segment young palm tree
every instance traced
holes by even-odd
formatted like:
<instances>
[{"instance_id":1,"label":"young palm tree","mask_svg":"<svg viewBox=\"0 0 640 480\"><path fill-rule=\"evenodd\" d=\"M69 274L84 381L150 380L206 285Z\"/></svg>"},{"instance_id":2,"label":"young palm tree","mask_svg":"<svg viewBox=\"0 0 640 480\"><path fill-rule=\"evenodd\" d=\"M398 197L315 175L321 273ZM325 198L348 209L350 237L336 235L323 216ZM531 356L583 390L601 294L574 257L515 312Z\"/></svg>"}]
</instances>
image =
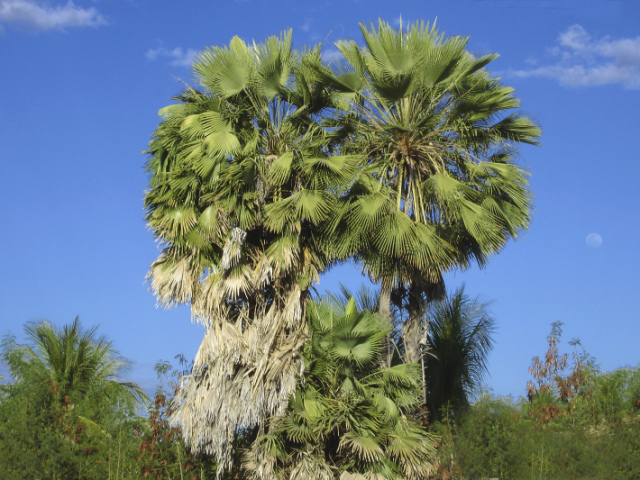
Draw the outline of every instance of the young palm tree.
<instances>
[{"instance_id":1,"label":"young palm tree","mask_svg":"<svg viewBox=\"0 0 640 480\"><path fill-rule=\"evenodd\" d=\"M446 38L428 25L418 23L397 31L381 20L377 28L361 26L365 42L362 47L353 42L339 42L337 46L344 58L321 71L321 79L338 94L342 101L343 113L334 123L348 136L342 152L358 152L366 156L362 171L336 213L333 227L337 240L334 249L345 256L354 254L374 281L382 283L381 310L389 315L390 300L407 312L403 333L407 362L418 362L424 333L420 329L427 303L444 296L443 272L456 268L467 268L473 261L482 265L530 222L531 202L526 172L514 162L517 144L536 144L541 130L531 119L512 111L520 105L513 90L492 77L485 68L497 55L475 58L465 50L467 39L459 37Z\"/></svg>"},{"instance_id":2,"label":"young palm tree","mask_svg":"<svg viewBox=\"0 0 640 480\"><path fill-rule=\"evenodd\" d=\"M304 351L306 369L303 381L291 399L285 415L272 418L269 429L261 435L246 454L245 466L253 479L293 478L318 479L412 479L425 478L433 469L434 439L404 414L414 407L420 398L420 376L417 365L402 364L387 368L379 367L385 338L392 328L389 321L371 311L359 311L353 298L345 304L332 299L313 304L307 309L311 340Z\"/></svg>"},{"instance_id":3,"label":"young palm tree","mask_svg":"<svg viewBox=\"0 0 640 480\"><path fill-rule=\"evenodd\" d=\"M34 381L49 387L54 398L55 408L69 410L79 403L89 406L102 403L107 397L112 403L120 401L122 407L128 407L133 411L148 399L142 388L130 382L123 382L119 379L127 371L128 366L103 336L96 336L97 326L84 331L77 316L71 324L58 329L46 321L30 322L24 327L30 344L21 345L9 344L3 345L3 359L8 365L14 381Z\"/></svg>"},{"instance_id":4,"label":"young palm tree","mask_svg":"<svg viewBox=\"0 0 640 480\"><path fill-rule=\"evenodd\" d=\"M495 322L489 309L489 304L481 302L478 298L469 298L462 287L442 300L431 303L425 318L428 323L429 336L428 343L428 353L424 358L427 394L427 406L432 420L439 419L444 406L450 414L460 413L469 406L469 398L474 389L478 387L487 370L487 357L494 344L492 336L495 329Z\"/></svg>"},{"instance_id":5,"label":"young palm tree","mask_svg":"<svg viewBox=\"0 0 640 480\"><path fill-rule=\"evenodd\" d=\"M13 336L5 336L0 347L0 358L9 368L11 382L0 386L0 421L1 431L0 477L8 478L107 478L108 472L130 470L134 461L124 461L125 451L136 441L132 428L145 420L138 416L141 407L147 406L148 398L141 386L121 381L129 366L117 353L110 342L97 334L96 327L84 330L77 319L59 329L45 320L25 324L27 343L18 344Z\"/></svg>"},{"instance_id":6,"label":"young palm tree","mask_svg":"<svg viewBox=\"0 0 640 480\"><path fill-rule=\"evenodd\" d=\"M233 443L239 431L253 431L270 415L284 412L302 366L299 350L308 338L304 313L311 285L334 259L318 227L334 208L336 196L356 174L357 157L334 154L335 141L318 123L324 109L331 105L330 93L315 78L320 61L320 48L297 53L292 49L290 32L250 46L235 37L227 48L215 47L201 53L194 66L203 90L187 89L177 103L160 111L164 119L151 142L147 167L151 177L146 202L148 224L165 248L150 270L151 285L162 304L190 303L193 315L205 325L207 332L195 359L192 375L185 379L174 418L181 423L184 436L194 450L203 449L217 457L221 471L230 466Z\"/></svg>"}]
</instances>

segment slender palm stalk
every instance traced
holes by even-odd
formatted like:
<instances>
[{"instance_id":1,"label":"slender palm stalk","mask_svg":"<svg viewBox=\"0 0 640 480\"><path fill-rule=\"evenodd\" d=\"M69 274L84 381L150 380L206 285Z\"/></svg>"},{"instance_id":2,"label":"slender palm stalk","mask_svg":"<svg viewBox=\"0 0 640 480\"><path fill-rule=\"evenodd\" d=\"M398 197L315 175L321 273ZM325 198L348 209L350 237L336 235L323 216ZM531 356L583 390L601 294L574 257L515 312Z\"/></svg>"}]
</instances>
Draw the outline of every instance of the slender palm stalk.
<instances>
[{"instance_id":1,"label":"slender palm stalk","mask_svg":"<svg viewBox=\"0 0 640 480\"><path fill-rule=\"evenodd\" d=\"M532 206L526 172L514 162L517 144L536 144L540 130L532 120L514 111L520 104L513 90L492 77L485 68L497 55L475 58L465 50L467 38L447 37L419 22L397 31L381 20L377 28L361 26L365 46L343 41L337 45L344 58L321 71L321 79L341 96L344 113L335 122L349 137L342 151L363 153L366 160L359 177L335 214L336 250L347 256L353 252L374 281L382 282L381 311L388 313L390 300L407 312L403 333L407 362L418 362L424 334L420 327L427 303L444 295L443 272L456 268L465 268L474 262L482 265L528 225Z\"/></svg>"}]
</instances>

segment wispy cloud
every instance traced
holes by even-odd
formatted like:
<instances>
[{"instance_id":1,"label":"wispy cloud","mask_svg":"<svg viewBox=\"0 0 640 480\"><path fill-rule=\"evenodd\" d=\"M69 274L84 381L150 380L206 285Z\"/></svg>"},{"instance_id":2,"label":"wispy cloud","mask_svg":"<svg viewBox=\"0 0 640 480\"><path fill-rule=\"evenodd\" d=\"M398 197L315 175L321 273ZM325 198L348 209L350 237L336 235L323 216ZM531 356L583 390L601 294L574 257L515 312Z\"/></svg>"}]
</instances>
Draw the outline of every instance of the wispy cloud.
<instances>
[{"instance_id":1,"label":"wispy cloud","mask_svg":"<svg viewBox=\"0 0 640 480\"><path fill-rule=\"evenodd\" d=\"M62 30L73 27L94 27L108 24L104 16L94 8L82 8L69 1L65 4L54 5L37 0L0 0L0 24L13 24L41 31L52 30Z\"/></svg>"},{"instance_id":2,"label":"wispy cloud","mask_svg":"<svg viewBox=\"0 0 640 480\"><path fill-rule=\"evenodd\" d=\"M199 52L197 50L189 49L185 49L178 47L170 49L162 45L157 48L148 50L146 56L148 59L153 60L166 59L171 66L186 67L190 67L193 63Z\"/></svg>"},{"instance_id":3,"label":"wispy cloud","mask_svg":"<svg viewBox=\"0 0 640 480\"><path fill-rule=\"evenodd\" d=\"M310 20L307 20L307 21L299 26L299 27L302 32L309 33L311 29L312 23Z\"/></svg>"},{"instance_id":4,"label":"wispy cloud","mask_svg":"<svg viewBox=\"0 0 640 480\"><path fill-rule=\"evenodd\" d=\"M520 70L510 70L510 74L520 77L544 77L558 80L562 84L568 86L590 86L616 84L622 85L625 89L640 89L640 37L630 38L613 39L608 36L598 39L593 39L581 25L573 25L560 35L557 41L557 45L549 50L550 55L555 60L551 63ZM539 62L530 60L530 64Z\"/></svg>"},{"instance_id":5,"label":"wispy cloud","mask_svg":"<svg viewBox=\"0 0 640 480\"><path fill-rule=\"evenodd\" d=\"M330 47L322 50L322 54L321 54L323 62L326 63L331 63L337 61L341 58L342 55L336 48Z\"/></svg>"}]
</instances>

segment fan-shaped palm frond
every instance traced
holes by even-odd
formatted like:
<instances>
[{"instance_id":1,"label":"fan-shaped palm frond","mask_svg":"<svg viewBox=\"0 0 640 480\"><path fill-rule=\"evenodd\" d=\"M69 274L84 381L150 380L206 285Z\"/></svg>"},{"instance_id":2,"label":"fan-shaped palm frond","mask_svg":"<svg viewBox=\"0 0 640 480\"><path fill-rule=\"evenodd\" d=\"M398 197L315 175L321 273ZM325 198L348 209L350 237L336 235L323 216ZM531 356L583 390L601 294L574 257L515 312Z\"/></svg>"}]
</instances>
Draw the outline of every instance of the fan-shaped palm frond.
<instances>
[{"instance_id":1,"label":"fan-shaped palm frond","mask_svg":"<svg viewBox=\"0 0 640 480\"><path fill-rule=\"evenodd\" d=\"M245 457L245 467L253 479L282 478L296 478L300 472L305 472L305 478L363 478L414 479L423 478L431 472L434 449L432 437L406 417L405 413L415 406L420 397L419 369L417 365L404 364L386 368L379 366L383 340L391 328L389 321L370 310L359 310L353 297L342 301L331 297L309 305L307 312L311 340L304 349L305 367L304 381L291 399L284 415L272 419L268 433L258 437ZM308 469L313 464L317 469Z\"/></svg>"}]
</instances>

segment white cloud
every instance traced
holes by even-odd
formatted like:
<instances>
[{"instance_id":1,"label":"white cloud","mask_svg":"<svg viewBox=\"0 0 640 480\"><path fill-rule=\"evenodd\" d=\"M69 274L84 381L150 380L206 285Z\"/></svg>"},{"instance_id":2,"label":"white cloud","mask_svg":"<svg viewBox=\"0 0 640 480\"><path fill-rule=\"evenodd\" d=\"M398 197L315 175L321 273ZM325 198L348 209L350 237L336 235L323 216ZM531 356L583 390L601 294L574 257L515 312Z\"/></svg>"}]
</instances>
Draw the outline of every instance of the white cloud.
<instances>
[{"instance_id":1,"label":"white cloud","mask_svg":"<svg viewBox=\"0 0 640 480\"><path fill-rule=\"evenodd\" d=\"M328 63L330 63L338 60L341 58L341 54L336 48L331 47L323 49L321 54L323 62Z\"/></svg>"},{"instance_id":2,"label":"white cloud","mask_svg":"<svg viewBox=\"0 0 640 480\"><path fill-rule=\"evenodd\" d=\"M71 0L63 5L53 5L37 0L0 0L0 23L15 24L38 30L63 30L68 27L81 27L106 25L108 21L94 8L84 8L76 6Z\"/></svg>"},{"instance_id":3,"label":"white cloud","mask_svg":"<svg viewBox=\"0 0 640 480\"><path fill-rule=\"evenodd\" d=\"M560 35L556 46L548 51L554 59L553 63L523 70L511 70L510 74L521 77L544 77L556 79L563 85L572 86L588 86L618 84L622 85L627 89L640 89L640 36L635 38L612 39L608 36L598 39L593 39L581 25L573 25Z\"/></svg>"},{"instance_id":4,"label":"white cloud","mask_svg":"<svg viewBox=\"0 0 640 480\"><path fill-rule=\"evenodd\" d=\"M149 60L168 59L171 66L190 67L194 61L199 52L192 49L184 49L180 47L169 49L161 45L157 48L148 50L146 56Z\"/></svg>"}]
</instances>

